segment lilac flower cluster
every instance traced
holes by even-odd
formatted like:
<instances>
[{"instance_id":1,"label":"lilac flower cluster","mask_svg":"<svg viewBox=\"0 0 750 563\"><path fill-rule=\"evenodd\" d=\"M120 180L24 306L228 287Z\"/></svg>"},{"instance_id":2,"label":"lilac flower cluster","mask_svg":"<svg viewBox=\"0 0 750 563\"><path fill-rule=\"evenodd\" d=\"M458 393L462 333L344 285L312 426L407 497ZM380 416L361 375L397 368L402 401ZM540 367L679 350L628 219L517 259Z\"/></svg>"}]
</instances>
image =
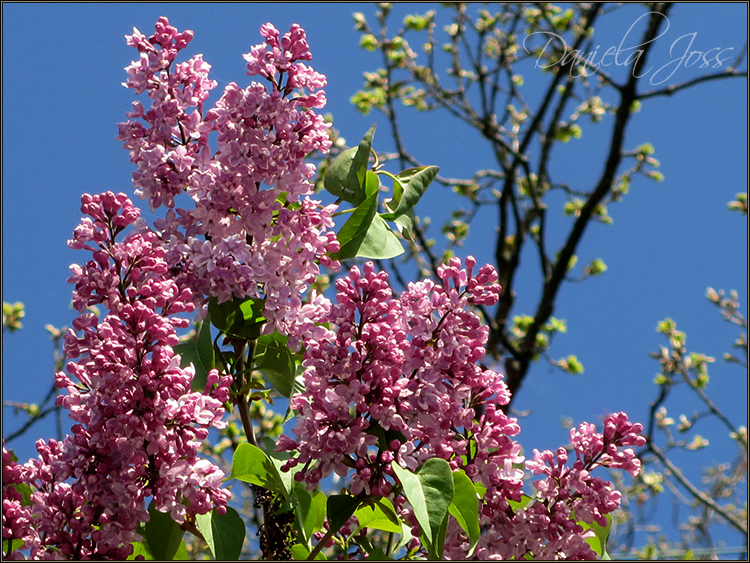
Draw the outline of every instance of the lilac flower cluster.
<instances>
[{"instance_id":1,"label":"lilac flower cluster","mask_svg":"<svg viewBox=\"0 0 750 563\"><path fill-rule=\"evenodd\" d=\"M2 482L3 495L2 500L2 539L5 545L11 546L7 555L9 559L24 559L21 551L12 548L13 542L24 542L20 545L31 546L30 558L37 558L38 547L41 542L37 531L33 524L33 517L29 508L23 501L23 491L28 480L27 476L28 468L14 460L11 453L6 449L4 439L3 446L2 461L3 465ZM6 557L6 551L4 546L3 556Z\"/></svg>"},{"instance_id":2,"label":"lilac flower cluster","mask_svg":"<svg viewBox=\"0 0 750 563\"><path fill-rule=\"evenodd\" d=\"M536 491L531 502L521 511L494 510L494 517L486 519L487 531L482 537L476 551L477 559L520 559L530 556L541 560L564 559L596 559L597 555L585 540L595 535L593 531L584 529L575 520L607 526L606 516L620 507L621 495L610 483L589 473L599 466L625 470L635 476L640 470L640 463L632 449L624 446L641 446L645 444L642 425L629 422L626 413L616 413L605 418L603 434L597 432L593 424L584 423L569 433L576 459L571 468L567 465L570 457L566 448L559 448L555 454L548 450L543 452L534 449L534 459L525 461L525 466L532 474L545 477L532 483ZM492 505L485 496L485 508ZM453 554L457 556L462 552L458 548Z\"/></svg>"},{"instance_id":3,"label":"lilac flower cluster","mask_svg":"<svg viewBox=\"0 0 750 563\"><path fill-rule=\"evenodd\" d=\"M93 252L93 259L84 265L71 265L75 308L81 313L65 337L65 355L70 361L66 371L56 374L56 386L67 391L56 400L76 423L63 441L36 442L39 456L23 466L21 482L17 477L18 467L9 466L13 474L7 484L22 482L32 486L29 511L33 517L36 536L30 537L21 511L12 512L8 527L23 538L32 558L126 558L132 551L131 542L140 539L136 526L150 519L145 504L151 498L157 511L170 512L177 523L212 510L224 511L231 493L222 488L223 471L196 455L210 428L223 428L224 403L228 400L231 375L220 379L217 370L210 371L205 392L191 392L192 368L183 369L172 347L180 341L174 329L188 326L188 319L172 316L194 311L191 290L180 287L172 278L158 237L141 223L118 243L116 236L138 220L140 212L124 194L106 193L94 196L83 194L82 210L87 216L76 229L68 246ZM110 312L100 320L89 308L102 303ZM18 493L10 493L12 502L17 502Z\"/></svg>"},{"instance_id":4,"label":"lilac flower cluster","mask_svg":"<svg viewBox=\"0 0 750 563\"><path fill-rule=\"evenodd\" d=\"M387 496L391 491L389 463L394 460L414 470L427 459L438 455L458 468L469 451L469 432L478 446L471 462L478 474L487 462L513 454L513 443L506 437L519 431L514 421L492 406L480 416L478 409L491 399L502 405L510 398L500 375L475 365L484 354L487 331L476 316L465 309L470 304L495 303L499 290L493 268L486 265L473 277L474 259L468 258L468 272L457 258L440 270L442 283L427 281L412 283L398 299L393 297L386 272L377 272L369 261L362 272L357 266L336 283L337 300L328 319L332 328L319 327L317 336L307 344L303 366L306 392L292 398L292 407L301 413L294 433L298 439L281 437L280 448L299 453L286 464L288 469L301 466L295 477L312 487L333 471L344 477L353 467L352 492ZM375 451L381 431L381 447Z\"/></svg>"},{"instance_id":5,"label":"lilac flower cluster","mask_svg":"<svg viewBox=\"0 0 750 563\"><path fill-rule=\"evenodd\" d=\"M335 206L324 207L310 197L315 166L304 161L312 151L327 152L331 144L323 117L313 110L325 106L325 77L303 63L312 59L304 30L295 24L283 37L270 23L260 27L265 43L255 46L245 56L248 75L262 77L271 87L253 81L246 89L230 82L213 108L204 112L204 101L217 83L209 78L210 67L199 54L185 63L174 64L177 54L193 37L192 31L178 32L164 16L157 21L155 34L148 38L136 29L126 40L142 54L127 69L129 78L124 84L139 94L145 91L153 102L148 111L137 101L128 121L119 125L119 135L138 170L132 175L137 195L148 199L152 210L164 204L168 209L165 218L155 222L167 250L166 259L178 271L177 281L190 287L199 303L207 295L222 301L245 297L266 298L267 333L276 330L299 338L302 296L319 273L319 264L335 265L327 256L338 249L331 217ZM175 207L179 194L189 195L187 208ZM217 150L212 153L208 137L215 134ZM305 310L308 317L316 311Z\"/></svg>"},{"instance_id":6,"label":"lilac flower cluster","mask_svg":"<svg viewBox=\"0 0 750 563\"><path fill-rule=\"evenodd\" d=\"M526 510L516 510L523 498L524 459L519 443L512 438L521 431L518 423L499 408L510 401L502 376L476 364L484 355L488 330L468 308L472 305L492 305L498 300L497 274L490 265L473 272L477 262L469 256L463 269L458 258L439 268L440 282L424 281L410 284L399 298L393 297L386 272L376 272L372 263L352 268L348 276L336 282L337 300L328 318L330 328L318 327L314 340L308 341L303 362L306 391L293 397L291 406L300 413L293 437L281 436L278 449L296 453L284 466L311 488L333 472L348 479L351 494L391 497L400 517L410 524L416 537L420 528L405 498L394 489L393 460L414 471L430 457L441 457L486 489L481 499L480 523L486 529L474 555L479 559L533 556L589 558L595 554L586 542L588 535L574 519L604 523L603 516L619 506L620 496L608 483L587 473L598 465L638 472L638 464L631 449L619 450L621 446L643 444L640 425L630 424L622 413L607 419L604 435L595 433L593 425L583 425L571 436L578 458L572 469L562 468L567 460L564 448L558 454L558 465L545 466L552 453L538 454L526 469L549 477L536 483L536 499ZM460 560L468 555L469 539L455 520L451 519L445 546L447 557Z\"/></svg>"}]
</instances>

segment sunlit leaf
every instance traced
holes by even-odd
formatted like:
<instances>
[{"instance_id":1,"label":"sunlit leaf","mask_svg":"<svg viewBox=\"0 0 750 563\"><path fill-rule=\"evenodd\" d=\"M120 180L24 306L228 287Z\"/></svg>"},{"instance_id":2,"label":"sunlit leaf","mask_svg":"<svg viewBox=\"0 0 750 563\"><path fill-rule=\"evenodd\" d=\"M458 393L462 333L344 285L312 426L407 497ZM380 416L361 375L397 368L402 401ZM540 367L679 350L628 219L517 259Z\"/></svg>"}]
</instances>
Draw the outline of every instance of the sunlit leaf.
<instances>
[{"instance_id":1,"label":"sunlit leaf","mask_svg":"<svg viewBox=\"0 0 750 563\"><path fill-rule=\"evenodd\" d=\"M232 473L229 477L260 486L287 498L288 492L273 460L257 446L247 443L241 443L234 453L232 464Z\"/></svg>"},{"instance_id":2,"label":"sunlit leaf","mask_svg":"<svg viewBox=\"0 0 750 563\"><path fill-rule=\"evenodd\" d=\"M311 550L306 546L298 543L291 546L290 550L293 560L307 560L310 554ZM314 560L328 560L322 552L318 552Z\"/></svg>"},{"instance_id":3,"label":"sunlit leaf","mask_svg":"<svg viewBox=\"0 0 750 563\"><path fill-rule=\"evenodd\" d=\"M380 215L375 215L359 248L356 255L358 257L377 259L391 259L404 253L404 249L400 241Z\"/></svg>"},{"instance_id":4,"label":"sunlit leaf","mask_svg":"<svg viewBox=\"0 0 750 563\"><path fill-rule=\"evenodd\" d=\"M609 560L610 558L606 551L606 545L611 529L613 520L611 514L606 514L607 524L606 526L602 526L595 522L589 524L580 519L576 519L576 522L582 527L584 531L591 530L595 533L595 537L587 538L586 541L597 554L599 558Z\"/></svg>"},{"instance_id":5,"label":"sunlit leaf","mask_svg":"<svg viewBox=\"0 0 750 563\"><path fill-rule=\"evenodd\" d=\"M450 466L447 461L440 458L430 458L421 466L416 474L399 466L397 462L392 462L391 466L396 476L402 484L404 494L414 510L415 516L420 525L421 532L431 558L442 558L442 552L441 546L444 540L440 533L448 514L449 507L454 498L454 483Z\"/></svg>"},{"instance_id":6,"label":"sunlit leaf","mask_svg":"<svg viewBox=\"0 0 750 563\"><path fill-rule=\"evenodd\" d=\"M266 320L262 314L265 307L265 300L249 298L243 299L236 299L219 304L215 297L211 297L209 301L209 313L212 324L222 332L232 337L251 340L258 338L262 327Z\"/></svg>"},{"instance_id":7,"label":"sunlit leaf","mask_svg":"<svg viewBox=\"0 0 750 563\"><path fill-rule=\"evenodd\" d=\"M468 555L471 555L480 537L479 514L479 504L476 490L473 483L463 470L452 472L454 483L454 496L449 508L450 513L467 533L469 537L470 546Z\"/></svg>"},{"instance_id":8,"label":"sunlit leaf","mask_svg":"<svg viewBox=\"0 0 750 563\"><path fill-rule=\"evenodd\" d=\"M328 168L324 180L324 187L330 193L358 207L367 197L365 180L375 125L373 125L364 136L358 147L347 149L337 156Z\"/></svg>"},{"instance_id":9,"label":"sunlit leaf","mask_svg":"<svg viewBox=\"0 0 750 563\"><path fill-rule=\"evenodd\" d=\"M314 533L323 529L326 515L326 507L327 499L325 493L318 491L312 493L306 490L304 484L297 483L293 489L292 493L296 500L295 513L297 517L296 522L299 526L300 530L303 534L305 541L309 542Z\"/></svg>"},{"instance_id":10,"label":"sunlit leaf","mask_svg":"<svg viewBox=\"0 0 750 563\"><path fill-rule=\"evenodd\" d=\"M401 533L401 523L390 501L386 498L382 498L372 504L363 506L357 509L354 513L358 520L359 524L357 531L366 528L374 529L397 533Z\"/></svg>"},{"instance_id":11,"label":"sunlit leaf","mask_svg":"<svg viewBox=\"0 0 750 563\"><path fill-rule=\"evenodd\" d=\"M357 256L358 252L377 213L378 197L377 193L369 197L357 207L346 222L342 227L337 236L340 246L340 250L330 256L337 260L341 260Z\"/></svg>"}]
</instances>

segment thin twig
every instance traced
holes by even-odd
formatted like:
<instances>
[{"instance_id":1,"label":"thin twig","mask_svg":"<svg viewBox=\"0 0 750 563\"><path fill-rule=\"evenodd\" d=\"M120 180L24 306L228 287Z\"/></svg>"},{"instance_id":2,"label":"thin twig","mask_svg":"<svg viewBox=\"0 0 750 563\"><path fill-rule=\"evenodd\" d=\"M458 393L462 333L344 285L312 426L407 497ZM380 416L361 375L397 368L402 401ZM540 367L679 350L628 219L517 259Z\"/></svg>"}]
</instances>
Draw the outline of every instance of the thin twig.
<instances>
[{"instance_id":1,"label":"thin twig","mask_svg":"<svg viewBox=\"0 0 750 563\"><path fill-rule=\"evenodd\" d=\"M664 454L657 445L653 441L649 440L648 445L648 451L652 452L659 460L674 476L677 481L690 492L693 497L714 511L721 516L733 527L746 536L747 536L747 525L734 517L717 504L709 497L696 488L668 458Z\"/></svg>"}]
</instances>

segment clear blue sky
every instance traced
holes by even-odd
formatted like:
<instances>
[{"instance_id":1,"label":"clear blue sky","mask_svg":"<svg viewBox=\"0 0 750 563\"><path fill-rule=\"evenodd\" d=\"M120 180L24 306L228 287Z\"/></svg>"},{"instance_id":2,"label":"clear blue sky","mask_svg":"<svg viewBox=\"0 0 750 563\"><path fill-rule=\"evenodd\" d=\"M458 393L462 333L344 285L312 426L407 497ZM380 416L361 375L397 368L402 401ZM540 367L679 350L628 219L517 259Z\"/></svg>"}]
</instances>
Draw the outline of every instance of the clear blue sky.
<instances>
[{"instance_id":1,"label":"clear blue sky","mask_svg":"<svg viewBox=\"0 0 750 563\"><path fill-rule=\"evenodd\" d=\"M122 87L125 66L137 55L123 40L134 26L149 36L159 15L167 15L176 27L196 31L188 53L203 53L221 87L231 81L248 84L242 53L261 41L257 29L268 20L283 32L296 22L306 28L316 70L328 75L327 95L336 126L352 145L377 120L376 149L391 149L380 115L361 116L348 101L361 86L361 73L379 67L378 55L360 50L351 14L361 10L374 22L373 4L153 4L149 3L79 4L3 4L3 300L27 305L23 331L3 337L3 401L38 402L52 381L52 348L43 325L69 326L75 314L70 308L69 263L88 260L86 253L68 249L65 243L79 219L80 193L110 190L132 194L128 154L116 139L116 125L130 108L133 92ZM744 217L726 211L726 203L747 186L747 85L743 78L703 84L674 97L648 100L628 130L627 149L648 141L654 145L666 181L660 184L637 178L624 202L611 207L613 226L591 225L578 252L581 265L601 256L610 268L602 277L564 287L554 314L568 321L569 333L558 337L550 353L557 358L576 353L587 370L577 378L537 365L524 385L515 408L533 411L522 423L522 442L527 449L555 447L567 441L559 417L597 421L603 412L628 411L633 419L643 419L657 390L651 383L659 365L647 355L663 343L654 330L658 321L670 315L688 335L688 348L717 357L709 390L739 424L747 424L747 381L739 369L727 369L720 359L738 333L721 319L704 297L707 286L747 292L747 223ZM677 38L696 32L693 49L731 48L738 54L747 37L747 4L677 5L651 62L657 68L673 59L686 40L669 50ZM493 165L477 138L451 120L402 112L408 118L407 147L426 164L439 164L442 173L456 178ZM563 180L587 189L602 167L603 140L608 136L610 123L585 127L583 138L567 144L554 164ZM483 261L492 260L494 215L488 214L475 224L464 251ZM596 32L603 49L617 44L643 9L631 5ZM432 215L435 238L453 199L434 186L417 209L419 215ZM530 314L539 290L538 274L530 267L519 276L517 314ZM33 454L33 440L54 435L52 422L37 425L27 437L11 444L23 461ZM10 409L3 408L3 435L19 426ZM680 82L702 71L680 68L664 85ZM428 5L397 5L397 14L428 10ZM526 75L526 88L545 83Z\"/></svg>"}]
</instances>

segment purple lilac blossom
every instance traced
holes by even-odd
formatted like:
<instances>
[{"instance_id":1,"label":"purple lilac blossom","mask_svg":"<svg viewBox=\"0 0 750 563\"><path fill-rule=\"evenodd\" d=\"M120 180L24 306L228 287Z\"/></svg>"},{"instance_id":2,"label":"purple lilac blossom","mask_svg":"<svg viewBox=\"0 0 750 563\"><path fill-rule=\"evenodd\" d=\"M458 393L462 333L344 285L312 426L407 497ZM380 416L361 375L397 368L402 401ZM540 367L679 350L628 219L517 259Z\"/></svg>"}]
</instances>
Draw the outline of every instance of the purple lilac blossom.
<instances>
[{"instance_id":1,"label":"purple lilac blossom","mask_svg":"<svg viewBox=\"0 0 750 563\"><path fill-rule=\"evenodd\" d=\"M245 56L248 76L259 76L265 83L255 82L244 88L230 82L213 108L204 111L204 102L217 83L209 78L210 66L198 55L186 63L174 64L177 54L192 38L192 32L179 32L164 18L160 18L154 35L148 38L136 29L126 40L140 52L140 58L127 67L128 78L124 85L151 98L151 107L147 111L141 102L136 102L127 122L119 124L119 136L137 169L132 175L137 196L147 199L152 210L164 205L168 210L165 218L156 221L170 267L180 266L177 280L191 288L198 305L215 296L220 303L235 298L265 298L266 333L278 331L289 336L296 347L300 338L309 337L307 322L297 322L301 317L316 323L329 307L314 298L305 303L302 297L320 273L319 265L337 267L328 255L339 249L331 218L336 206L322 207L319 201L310 198L315 166L305 160L313 152L327 153L331 145L327 130L330 126L316 110L325 106L326 77L301 62L312 59L304 30L296 24L282 36L270 23L260 27L265 43L254 46ZM181 194L186 194L187 208L175 207ZM208 139L215 134L217 150L212 152Z\"/></svg>"},{"instance_id":2,"label":"purple lilac blossom","mask_svg":"<svg viewBox=\"0 0 750 563\"><path fill-rule=\"evenodd\" d=\"M510 398L502 376L476 364L484 356L488 330L470 310L470 305L494 305L500 295L496 272L490 265L473 272L477 262L469 256L463 268L458 258L439 268L440 282L426 281L411 283L400 297L394 297L385 272L376 272L372 262L351 268L348 276L336 282L337 300L328 318L330 328L320 328L317 337L306 345L304 360L305 392L293 396L291 405L300 415L292 433L297 437L281 436L277 448L294 453L283 469L293 471L296 479L313 488L333 472L344 479L352 496L390 497L399 515L419 537L419 524L404 496L395 489L396 480L389 463L395 460L403 467L415 470L431 457L446 459L454 471L460 469L485 490L480 499L480 523L485 530L473 555L476 559L523 558L529 555L543 559L591 559L597 556L586 541L590 535L575 520L606 525L605 515L619 507L621 496L609 483L588 473L598 465L624 469L634 475L640 466L630 445L643 446L642 427L629 422L623 412L606 418L604 435L596 433L594 425L584 424L570 434L577 458L572 468L567 468L568 452L561 447L555 460L551 452L535 453L534 460L525 461L527 471L547 478L536 481L533 501L524 510L513 510L523 498L524 460L520 444L513 439L521 432L517 420L506 415L501 408ZM465 559L469 554L469 538L451 516L445 544L446 558ZM382 434L391 437L384 442L377 437Z\"/></svg>"},{"instance_id":3,"label":"purple lilac blossom","mask_svg":"<svg viewBox=\"0 0 750 563\"><path fill-rule=\"evenodd\" d=\"M93 252L93 259L83 266L72 264L70 283L75 284L73 303L80 314L64 337L68 371L56 373L55 386L66 391L55 402L67 410L74 424L64 441L37 441L38 457L21 466L7 463L4 448L4 533L22 539L31 558L123 559L132 553L132 542L139 540L138 525L149 520L147 501L152 500L157 511L170 512L176 523L213 510L224 512L231 493L222 487L222 469L197 456L200 443L206 439L210 428L223 428L224 403L228 400L231 376L219 377L217 370L210 371L204 392L191 392L193 368L180 368L180 358L171 348L180 342L175 329L187 327L189 319L175 316L195 310L190 289L180 287L171 277L158 236L138 220L140 212L124 194L82 195L82 211L90 217L83 219L68 246ZM22 482L31 487L30 506L19 506L19 491L9 486ZM109 312L101 319L89 308L103 304ZM137 225L120 242L115 239L129 225ZM33 519L33 530L29 530L29 514Z\"/></svg>"}]
</instances>

